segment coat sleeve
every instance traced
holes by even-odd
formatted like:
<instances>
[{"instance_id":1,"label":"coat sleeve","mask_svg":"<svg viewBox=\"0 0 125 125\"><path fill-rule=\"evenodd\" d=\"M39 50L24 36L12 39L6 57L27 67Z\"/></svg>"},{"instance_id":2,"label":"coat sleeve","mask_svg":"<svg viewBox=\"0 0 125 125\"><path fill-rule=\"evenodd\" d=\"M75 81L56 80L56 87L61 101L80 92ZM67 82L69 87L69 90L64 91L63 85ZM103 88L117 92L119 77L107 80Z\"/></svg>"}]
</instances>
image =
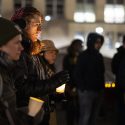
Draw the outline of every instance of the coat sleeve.
<instances>
[{"instance_id":1,"label":"coat sleeve","mask_svg":"<svg viewBox=\"0 0 125 125\"><path fill-rule=\"evenodd\" d=\"M84 80L83 76L84 76L86 70L85 69L86 63L84 59L83 61L83 54L80 54L78 57L78 58L74 72L74 75L76 86L81 89L84 89L84 84L83 86ZM82 88L81 86L82 84Z\"/></svg>"},{"instance_id":2,"label":"coat sleeve","mask_svg":"<svg viewBox=\"0 0 125 125\"><path fill-rule=\"evenodd\" d=\"M118 85L121 89L125 89L125 58L123 58L120 63L119 66L118 72L117 75L117 81Z\"/></svg>"},{"instance_id":3,"label":"coat sleeve","mask_svg":"<svg viewBox=\"0 0 125 125\"><path fill-rule=\"evenodd\" d=\"M28 97L31 96L38 97L42 97L46 95L47 94L52 93L55 89L57 87L63 84L70 78L67 77L69 77L67 72L63 71L56 74L54 76L47 80L40 80L37 76L33 66L32 61L29 57L25 56L22 57L24 58L21 58L17 65L15 73L15 85L18 93L20 93L20 94Z\"/></svg>"}]
</instances>

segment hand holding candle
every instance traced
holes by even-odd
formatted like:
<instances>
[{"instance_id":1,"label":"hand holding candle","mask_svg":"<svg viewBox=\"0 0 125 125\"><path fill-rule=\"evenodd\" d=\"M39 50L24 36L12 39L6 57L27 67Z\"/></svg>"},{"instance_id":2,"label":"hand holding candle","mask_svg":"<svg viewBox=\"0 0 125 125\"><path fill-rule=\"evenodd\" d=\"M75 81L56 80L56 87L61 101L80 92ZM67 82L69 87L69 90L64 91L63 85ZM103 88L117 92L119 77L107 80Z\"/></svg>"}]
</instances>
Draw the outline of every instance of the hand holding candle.
<instances>
[{"instance_id":1,"label":"hand holding candle","mask_svg":"<svg viewBox=\"0 0 125 125\"><path fill-rule=\"evenodd\" d=\"M32 117L36 116L36 115L40 110L44 102L43 100L33 97L30 97L28 108L28 115L32 116Z\"/></svg>"},{"instance_id":2,"label":"hand holding candle","mask_svg":"<svg viewBox=\"0 0 125 125\"><path fill-rule=\"evenodd\" d=\"M62 94L60 93L64 93L65 89L65 84L61 85L60 87L56 88L56 92Z\"/></svg>"}]
</instances>

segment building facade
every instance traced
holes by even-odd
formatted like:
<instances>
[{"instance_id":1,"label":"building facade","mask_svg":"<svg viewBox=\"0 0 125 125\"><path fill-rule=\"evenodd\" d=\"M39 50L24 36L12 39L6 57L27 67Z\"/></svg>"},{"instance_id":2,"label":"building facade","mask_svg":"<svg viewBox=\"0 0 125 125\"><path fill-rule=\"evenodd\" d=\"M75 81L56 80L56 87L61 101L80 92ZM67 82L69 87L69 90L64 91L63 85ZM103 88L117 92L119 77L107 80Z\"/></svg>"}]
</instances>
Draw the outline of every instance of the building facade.
<instances>
[{"instance_id":1,"label":"building facade","mask_svg":"<svg viewBox=\"0 0 125 125\"><path fill-rule=\"evenodd\" d=\"M84 39L82 40L86 41L86 37L89 32L96 32L94 31L101 33L105 36L105 41L108 47L117 47L121 44L122 39L121 39L124 34L125 28L125 0L8 0L0 0L0 10L1 16L8 18L10 18L14 11L16 9L20 7L29 6L33 6L40 10L43 14L45 16L45 20L46 20L44 25L42 34L40 38L43 39L47 39L45 38L51 39L56 42L57 47L59 47L67 45L71 42L72 39L77 38Z\"/></svg>"}]
</instances>

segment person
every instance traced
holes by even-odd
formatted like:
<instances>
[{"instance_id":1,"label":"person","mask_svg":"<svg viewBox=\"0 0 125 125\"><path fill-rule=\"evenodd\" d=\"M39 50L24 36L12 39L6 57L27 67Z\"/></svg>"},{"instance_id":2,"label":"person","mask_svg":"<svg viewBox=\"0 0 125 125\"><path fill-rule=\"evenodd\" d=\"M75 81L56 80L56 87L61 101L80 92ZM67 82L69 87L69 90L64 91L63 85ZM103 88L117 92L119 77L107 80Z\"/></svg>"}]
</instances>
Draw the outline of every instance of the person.
<instances>
[{"instance_id":1,"label":"person","mask_svg":"<svg viewBox=\"0 0 125 125\"><path fill-rule=\"evenodd\" d=\"M16 90L14 84L14 79L12 75L13 71L13 70L15 67L15 61L19 60L21 53L23 50L23 48L21 44L22 39L21 32L20 28L16 25L10 21L2 17L0 17L0 56L0 124L3 125L32 125L31 118L33 121L32 117L31 117L26 114L22 113L18 110L17 111L16 102Z\"/></svg>"},{"instance_id":2,"label":"person","mask_svg":"<svg viewBox=\"0 0 125 125\"><path fill-rule=\"evenodd\" d=\"M56 60L58 52L58 50L55 46L53 41L51 40L45 39L47 40L42 40L41 43L41 50L40 55L42 55L38 58L40 58L40 61L42 65L43 71L42 75L43 79L48 79L53 76L56 72L56 70L54 64ZM55 121L54 120L53 118L53 120L53 122L55 122L55 123L56 125L56 115L54 115L55 114L54 110L55 104L55 99L56 95L55 93L56 91L52 93L47 95L47 96L44 97L45 102L43 107L45 112L42 122L38 125L49 125L50 123L51 117L52 117L54 118L55 117ZM37 57L33 58L36 59L36 58ZM53 117L53 114L54 116L54 117Z\"/></svg>"},{"instance_id":3,"label":"person","mask_svg":"<svg viewBox=\"0 0 125 125\"><path fill-rule=\"evenodd\" d=\"M34 65L33 59L32 59L34 55L38 55L41 50L40 46L40 42L37 38L39 34L41 31L41 26L43 22L43 17L39 11L36 8L32 7L23 7L25 8L18 9L13 16L11 20L15 22L23 29L23 39L22 44L24 48L23 55L22 53L21 58L17 63L17 67L16 72L18 69L19 73L20 74L15 75L16 79L16 81L20 81L22 83L15 83L16 87L21 91L16 91L19 92L19 96L21 96L24 98L24 95L27 95L27 97L35 95L34 96L40 97L38 96L43 96L44 93L52 92L53 90L54 89L61 84L66 80L67 82L69 75L64 71L63 73L63 71L57 74L58 75L49 80L44 80L40 79L40 75L36 75L42 72L40 71L36 71L36 67L34 66L38 66L38 64ZM21 97L20 97L17 103L22 106L27 104L26 102L22 102L27 100L23 99L22 101ZM25 24L22 28L20 24ZM17 96L18 96L18 93L17 92ZM17 22L22 22L20 23ZM51 84L48 83L53 83ZM36 85L35 87L33 86ZM23 67L25 68L22 68Z\"/></svg>"},{"instance_id":4,"label":"person","mask_svg":"<svg viewBox=\"0 0 125 125\"><path fill-rule=\"evenodd\" d=\"M83 47L82 45L83 41L79 39L75 39L70 43L72 44L68 47L67 52L68 53L64 56L63 63L63 68L64 70L68 70L70 75L70 81L66 84L65 95L67 99L67 105L66 103L67 110L66 108L67 116L67 123L68 125L72 125L78 122L78 99L77 94L76 85L74 81L74 70L76 65L77 59L79 55L82 51Z\"/></svg>"},{"instance_id":5,"label":"person","mask_svg":"<svg viewBox=\"0 0 125 125\"><path fill-rule=\"evenodd\" d=\"M104 41L104 37L101 35L94 32L90 32L88 35L87 40L87 49L80 54L77 61L76 68L74 73L75 81L77 85L79 102L79 108L80 112L79 119L79 125L92 125L96 124L95 122L98 112L100 105L101 94L101 90L103 90L104 84L104 64L102 55L99 52L100 49Z\"/></svg>"},{"instance_id":6,"label":"person","mask_svg":"<svg viewBox=\"0 0 125 125\"><path fill-rule=\"evenodd\" d=\"M12 17L11 20L16 23L22 28L23 32L23 39L22 44L24 48L23 55L22 53L21 58L17 63L17 67L15 73L18 72L20 73L16 74L15 75L15 85L18 91L17 92L17 104L19 107L26 106L28 105L28 101L30 96L36 97L37 98L41 98L41 99L46 95L53 92L55 89L57 87L66 82L69 78L69 74L65 71L61 71L58 73L57 73L50 78L48 79L43 79L43 68L39 56L40 58L41 47L40 40L38 40L38 36L41 32L41 28L43 24L44 20L43 16L41 14L36 8L32 7L25 7L17 10Z\"/></svg>"},{"instance_id":7,"label":"person","mask_svg":"<svg viewBox=\"0 0 125 125\"><path fill-rule=\"evenodd\" d=\"M125 78L124 76L125 72L124 68L125 62L125 58L124 60L125 56L125 34L123 37L122 43L123 41L123 45L121 46L117 49L118 51L113 57L112 59L111 66L112 71L115 76L115 80L116 86L115 92L116 106L117 123L119 125L121 125L125 123L124 117L125 115L125 107L124 98L125 86L124 88Z\"/></svg>"}]
</instances>

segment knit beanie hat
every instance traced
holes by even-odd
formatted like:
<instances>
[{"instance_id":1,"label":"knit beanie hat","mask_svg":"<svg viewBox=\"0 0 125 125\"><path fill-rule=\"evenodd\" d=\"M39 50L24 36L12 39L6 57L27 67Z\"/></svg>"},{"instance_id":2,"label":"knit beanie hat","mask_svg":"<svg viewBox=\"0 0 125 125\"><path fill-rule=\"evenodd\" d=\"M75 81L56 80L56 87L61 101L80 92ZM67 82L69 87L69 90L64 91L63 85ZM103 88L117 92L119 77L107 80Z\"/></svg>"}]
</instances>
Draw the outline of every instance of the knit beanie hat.
<instances>
[{"instance_id":1,"label":"knit beanie hat","mask_svg":"<svg viewBox=\"0 0 125 125\"><path fill-rule=\"evenodd\" d=\"M58 50L55 46L53 42L54 41L48 40L42 40L41 43L41 52L44 51L53 51L53 50L58 52Z\"/></svg>"},{"instance_id":2,"label":"knit beanie hat","mask_svg":"<svg viewBox=\"0 0 125 125\"><path fill-rule=\"evenodd\" d=\"M0 17L0 46L4 45L5 44L10 40L16 36L16 35L21 34L21 31L19 27L12 22L4 18Z\"/></svg>"},{"instance_id":3,"label":"knit beanie hat","mask_svg":"<svg viewBox=\"0 0 125 125\"><path fill-rule=\"evenodd\" d=\"M11 18L11 21L15 22L17 24L23 29L25 28L27 20L29 23L31 19L34 18L34 15L39 15L40 16L42 20L40 21L44 22L44 17L43 16L40 12L40 11L33 7L22 7L24 8L20 8L16 10L14 14Z\"/></svg>"}]
</instances>

